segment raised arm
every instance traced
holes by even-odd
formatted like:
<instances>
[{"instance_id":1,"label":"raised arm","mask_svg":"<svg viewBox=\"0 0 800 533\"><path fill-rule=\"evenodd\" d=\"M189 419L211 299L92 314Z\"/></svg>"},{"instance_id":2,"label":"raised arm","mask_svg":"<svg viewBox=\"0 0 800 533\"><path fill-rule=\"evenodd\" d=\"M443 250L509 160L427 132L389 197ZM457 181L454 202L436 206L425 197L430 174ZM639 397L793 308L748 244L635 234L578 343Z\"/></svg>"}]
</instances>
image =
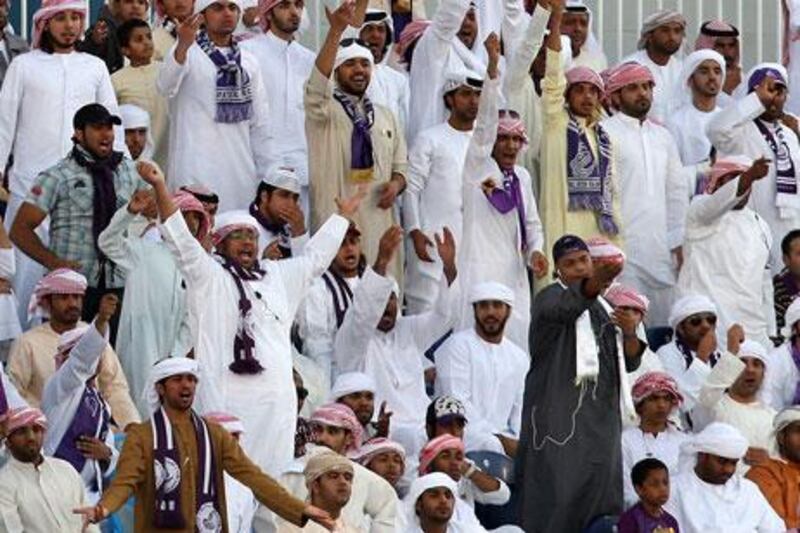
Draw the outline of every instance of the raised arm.
<instances>
[{"instance_id":1,"label":"raised arm","mask_svg":"<svg viewBox=\"0 0 800 533\"><path fill-rule=\"evenodd\" d=\"M504 93L509 99L521 89L523 82L528 75L532 64L542 44L550 15L549 4L545 6L542 0L539 0L522 41L518 48L512 54L504 81Z\"/></svg>"},{"instance_id":2,"label":"raised arm","mask_svg":"<svg viewBox=\"0 0 800 533\"><path fill-rule=\"evenodd\" d=\"M340 6L334 11L330 11L327 6L324 6L329 25L329 29L324 42L317 56L315 63L316 70L326 78L330 78L333 73L333 68L340 40L344 32L353 21L356 7L354 0L344 0Z\"/></svg>"},{"instance_id":3,"label":"raised arm","mask_svg":"<svg viewBox=\"0 0 800 533\"><path fill-rule=\"evenodd\" d=\"M487 80L483 87L481 94L478 113L467 153L465 164L465 174L471 169L478 168L486 159L490 157L497 137L497 130L499 118L500 84L498 70L499 54L493 51L489 52L489 64L487 68ZM488 50L494 50L498 41L496 34L492 33L486 38L485 45Z\"/></svg>"},{"instance_id":4,"label":"raised arm","mask_svg":"<svg viewBox=\"0 0 800 533\"><path fill-rule=\"evenodd\" d=\"M545 122L551 121L553 116L564 116L565 92L567 84L561 60L561 34L560 30L563 7L563 0L554 0L553 13L551 17L550 32L546 41L547 48L546 55L545 76L542 82L542 109Z\"/></svg>"},{"instance_id":5,"label":"raised arm","mask_svg":"<svg viewBox=\"0 0 800 533\"><path fill-rule=\"evenodd\" d=\"M98 237L98 246L105 254L124 273L130 272L140 260L139 250L140 238L126 235L128 228L137 215L143 212L153 200L150 191L140 190L135 192L127 205L117 210L106 228Z\"/></svg>"},{"instance_id":6,"label":"raised arm","mask_svg":"<svg viewBox=\"0 0 800 533\"><path fill-rule=\"evenodd\" d=\"M745 126L763 113L768 106L776 96L777 92L774 79L767 77L748 95L725 108L724 112L717 113L709 122L706 128L706 132L712 144L721 152L734 154L745 153L746 134Z\"/></svg>"},{"instance_id":7,"label":"raised arm","mask_svg":"<svg viewBox=\"0 0 800 533\"><path fill-rule=\"evenodd\" d=\"M166 56L160 67L156 81L156 88L161 95L170 98L176 96L180 88L182 82L188 71L187 61L189 49L195 44L196 35L203 21L202 15L198 14L187 18L176 26L177 42Z\"/></svg>"}]
</instances>

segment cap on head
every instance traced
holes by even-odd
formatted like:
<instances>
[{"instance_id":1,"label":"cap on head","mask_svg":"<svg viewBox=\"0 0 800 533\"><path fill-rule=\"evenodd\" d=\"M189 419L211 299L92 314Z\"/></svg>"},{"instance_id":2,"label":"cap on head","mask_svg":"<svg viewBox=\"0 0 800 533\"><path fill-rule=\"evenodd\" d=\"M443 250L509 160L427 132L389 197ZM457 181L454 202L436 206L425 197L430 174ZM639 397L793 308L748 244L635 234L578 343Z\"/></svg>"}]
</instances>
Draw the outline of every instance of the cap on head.
<instances>
[{"instance_id":1,"label":"cap on head","mask_svg":"<svg viewBox=\"0 0 800 533\"><path fill-rule=\"evenodd\" d=\"M93 103L82 106L76 113L73 118L73 128L77 130L83 129L88 125L121 125L122 121L120 117L112 114L102 105L97 103Z\"/></svg>"}]
</instances>

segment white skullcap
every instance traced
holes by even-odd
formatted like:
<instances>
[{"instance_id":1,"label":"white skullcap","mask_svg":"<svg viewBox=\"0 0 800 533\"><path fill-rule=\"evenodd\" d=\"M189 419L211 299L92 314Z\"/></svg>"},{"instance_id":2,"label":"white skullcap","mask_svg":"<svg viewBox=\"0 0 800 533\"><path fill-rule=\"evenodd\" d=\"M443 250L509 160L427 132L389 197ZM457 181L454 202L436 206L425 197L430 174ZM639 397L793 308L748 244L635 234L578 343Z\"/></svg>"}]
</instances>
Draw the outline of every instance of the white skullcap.
<instances>
[{"instance_id":1,"label":"white skullcap","mask_svg":"<svg viewBox=\"0 0 800 533\"><path fill-rule=\"evenodd\" d=\"M784 429L793 423L800 422L800 406L789 406L780 411L775 417L773 421L773 433L776 435Z\"/></svg>"},{"instance_id":2,"label":"white skullcap","mask_svg":"<svg viewBox=\"0 0 800 533\"><path fill-rule=\"evenodd\" d=\"M500 301L513 308L514 301L514 294L512 290L502 283L491 281L474 284L472 287L469 296L469 303L472 304L482 301Z\"/></svg>"},{"instance_id":3,"label":"white skullcap","mask_svg":"<svg viewBox=\"0 0 800 533\"><path fill-rule=\"evenodd\" d=\"M348 46L338 48L334 64L334 71L345 62L351 59L359 58L368 60L372 67L374 59L371 51L367 48L355 42L354 42Z\"/></svg>"},{"instance_id":4,"label":"white skullcap","mask_svg":"<svg viewBox=\"0 0 800 533\"><path fill-rule=\"evenodd\" d=\"M709 60L715 61L720 66L722 73L722 81L724 82L726 70L725 60L722 55L712 49L703 49L692 52L684 60L681 78L684 84L688 84L689 79L702 62Z\"/></svg>"},{"instance_id":5,"label":"white skullcap","mask_svg":"<svg viewBox=\"0 0 800 533\"><path fill-rule=\"evenodd\" d=\"M785 312L785 324L783 332L784 337L788 338L792 336L792 331L794 324L800 320L800 298L795 298Z\"/></svg>"},{"instance_id":6,"label":"white skullcap","mask_svg":"<svg viewBox=\"0 0 800 533\"><path fill-rule=\"evenodd\" d=\"M347 372L339 375L331 388L330 397L331 401L335 401L352 393L366 391L376 393L376 383L372 377L362 372Z\"/></svg>"},{"instance_id":7,"label":"white skullcap","mask_svg":"<svg viewBox=\"0 0 800 533\"><path fill-rule=\"evenodd\" d=\"M681 445L681 455L694 456L699 453L705 453L723 458L740 460L745 455L749 446L748 440L743 436L739 430L728 424L720 422L712 422L705 429L688 440Z\"/></svg>"},{"instance_id":8,"label":"white skullcap","mask_svg":"<svg viewBox=\"0 0 800 533\"><path fill-rule=\"evenodd\" d=\"M766 349L758 342L747 339L741 343L737 357L741 358L745 357L749 357L761 360L765 366L768 364L768 355Z\"/></svg>"},{"instance_id":9,"label":"white skullcap","mask_svg":"<svg viewBox=\"0 0 800 533\"><path fill-rule=\"evenodd\" d=\"M133 129L150 128L150 117L148 112L141 107L131 104L124 104L119 106L119 114L122 120L123 129Z\"/></svg>"},{"instance_id":10,"label":"white skullcap","mask_svg":"<svg viewBox=\"0 0 800 533\"><path fill-rule=\"evenodd\" d=\"M297 194L300 194L301 190L300 182L294 169L292 168L280 166L271 169L267 172L266 176L261 179L262 183Z\"/></svg>"},{"instance_id":11,"label":"white skullcap","mask_svg":"<svg viewBox=\"0 0 800 533\"><path fill-rule=\"evenodd\" d=\"M442 94L446 94L463 86L471 89L475 91L481 91L483 86L483 77L473 71L465 69L460 69L458 70L450 71L446 76Z\"/></svg>"},{"instance_id":12,"label":"white skullcap","mask_svg":"<svg viewBox=\"0 0 800 533\"><path fill-rule=\"evenodd\" d=\"M454 497L454 500L458 498L457 485L449 475L439 472L424 475L419 477L413 481L410 487L409 492L405 499L406 513L408 524L419 524L419 519L416 513L416 504L421 495L426 491L435 488L442 487L448 489Z\"/></svg>"},{"instance_id":13,"label":"white skullcap","mask_svg":"<svg viewBox=\"0 0 800 533\"><path fill-rule=\"evenodd\" d=\"M143 392L142 397L147 403L151 413L155 412L160 406L159 394L156 390L156 384L161 381L172 376L184 374L193 374L199 381L200 375L200 369L199 364L196 360L184 357L169 357L156 362L152 367L148 382Z\"/></svg>"},{"instance_id":14,"label":"white skullcap","mask_svg":"<svg viewBox=\"0 0 800 533\"><path fill-rule=\"evenodd\" d=\"M688 295L681 298L674 303L668 320L669 325L673 330L685 319L695 314L702 313L708 313L717 314L717 310L713 302L707 296L696 294Z\"/></svg>"},{"instance_id":15,"label":"white skullcap","mask_svg":"<svg viewBox=\"0 0 800 533\"><path fill-rule=\"evenodd\" d=\"M254 230L259 235L259 225L256 219L245 210L233 210L221 213L215 217L215 226L212 235L214 244L217 245L228 236L232 232L240 229L247 228Z\"/></svg>"},{"instance_id":16,"label":"white skullcap","mask_svg":"<svg viewBox=\"0 0 800 533\"><path fill-rule=\"evenodd\" d=\"M241 5L240 0L195 0L194 7L194 15L201 13L212 4L217 3L223 4L232 3L238 6L241 12Z\"/></svg>"}]
</instances>

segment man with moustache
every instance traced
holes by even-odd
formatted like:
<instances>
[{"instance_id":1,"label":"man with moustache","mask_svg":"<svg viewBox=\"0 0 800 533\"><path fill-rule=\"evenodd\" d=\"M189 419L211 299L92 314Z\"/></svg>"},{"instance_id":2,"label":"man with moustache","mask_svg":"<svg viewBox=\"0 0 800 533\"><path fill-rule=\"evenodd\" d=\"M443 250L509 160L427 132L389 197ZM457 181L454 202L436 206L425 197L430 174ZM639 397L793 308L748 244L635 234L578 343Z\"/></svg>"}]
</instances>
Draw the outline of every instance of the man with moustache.
<instances>
[{"instance_id":1,"label":"man with moustache","mask_svg":"<svg viewBox=\"0 0 800 533\"><path fill-rule=\"evenodd\" d=\"M473 286L469 299L474 311L475 327L455 333L436 352L436 395L448 394L461 400L466 408L466 417L471 422L466 426L465 443L467 450L489 450L515 456L520 431L524 382L529 366L528 354L504 335L505 327L514 304L514 294L508 287L496 282L484 282Z\"/></svg>"},{"instance_id":2,"label":"man with moustache","mask_svg":"<svg viewBox=\"0 0 800 533\"><path fill-rule=\"evenodd\" d=\"M742 80L742 71L740 61L740 33L738 28L729 23L722 20L717 19L705 21L701 26L695 44L695 50L711 49L723 56L725 63L725 80L721 90L725 93L720 95L719 102L722 107L726 106L735 90L740 84Z\"/></svg>"},{"instance_id":3,"label":"man with moustache","mask_svg":"<svg viewBox=\"0 0 800 533\"><path fill-rule=\"evenodd\" d=\"M76 45L83 33L87 3L81 0L47 0L33 16L32 51L16 58L8 67L0 94L0 175L11 154L15 160L7 178L11 194L5 218L6 229L10 229L19 210L31 212L22 206L38 174L55 164L72 149L73 126L72 119L79 108L96 101L116 115L117 102L108 71L104 63L94 56L76 51ZM18 314L21 323L25 323L27 303L34 286L45 270L18 248L16 252L16 272L14 287L19 303ZM78 268L76 263L63 257L45 266L49 270L60 267ZM113 146L121 152L125 149L123 129L118 127ZM37 233L46 243L47 225L43 225Z\"/></svg>"}]
</instances>

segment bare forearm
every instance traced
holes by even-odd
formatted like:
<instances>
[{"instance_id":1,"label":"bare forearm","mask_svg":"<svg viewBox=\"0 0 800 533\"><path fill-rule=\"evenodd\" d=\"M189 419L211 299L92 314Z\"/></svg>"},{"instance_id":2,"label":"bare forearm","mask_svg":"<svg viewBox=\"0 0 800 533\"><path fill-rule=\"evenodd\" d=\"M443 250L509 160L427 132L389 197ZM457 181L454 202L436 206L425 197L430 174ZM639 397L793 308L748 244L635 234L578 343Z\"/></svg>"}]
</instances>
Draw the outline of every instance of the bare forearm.
<instances>
[{"instance_id":1,"label":"bare forearm","mask_svg":"<svg viewBox=\"0 0 800 533\"><path fill-rule=\"evenodd\" d=\"M500 489L500 482L495 478L487 474L480 470L476 470L469 479L481 492L487 493L496 491Z\"/></svg>"},{"instance_id":2,"label":"bare forearm","mask_svg":"<svg viewBox=\"0 0 800 533\"><path fill-rule=\"evenodd\" d=\"M331 26L321 49L317 57L315 65L317 69L324 77L331 78L336 55L344 28L332 27Z\"/></svg>"},{"instance_id":3,"label":"bare forearm","mask_svg":"<svg viewBox=\"0 0 800 533\"><path fill-rule=\"evenodd\" d=\"M53 252L45 246L34 230L35 229L25 225L19 224L15 221L10 233L11 241L24 253L42 265L49 269L56 269L61 259Z\"/></svg>"},{"instance_id":4,"label":"bare forearm","mask_svg":"<svg viewBox=\"0 0 800 533\"><path fill-rule=\"evenodd\" d=\"M168 219L177 209L166 186L165 182L161 181L153 186L156 194L156 199L159 216L162 222Z\"/></svg>"},{"instance_id":5,"label":"bare forearm","mask_svg":"<svg viewBox=\"0 0 800 533\"><path fill-rule=\"evenodd\" d=\"M562 15L560 9L556 7L553 11L550 22L550 32L547 37L546 42L548 49L558 52L561 52L561 34L560 27Z\"/></svg>"}]
</instances>

